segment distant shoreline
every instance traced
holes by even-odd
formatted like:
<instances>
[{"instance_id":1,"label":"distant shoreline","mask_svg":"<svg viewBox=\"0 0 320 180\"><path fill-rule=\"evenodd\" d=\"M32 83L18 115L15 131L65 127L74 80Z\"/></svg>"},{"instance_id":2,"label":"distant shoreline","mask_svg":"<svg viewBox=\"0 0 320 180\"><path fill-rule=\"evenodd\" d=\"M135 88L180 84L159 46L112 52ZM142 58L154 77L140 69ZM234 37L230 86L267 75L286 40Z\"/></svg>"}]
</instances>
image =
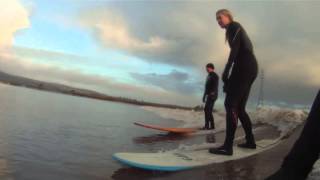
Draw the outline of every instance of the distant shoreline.
<instances>
[{"instance_id":1,"label":"distant shoreline","mask_svg":"<svg viewBox=\"0 0 320 180\"><path fill-rule=\"evenodd\" d=\"M0 81L4 84L23 87L40 90L64 94L89 98L107 101L117 102L141 106L146 106L159 107L173 109L191 110L195 110L197 108L169 104L165 104L149 102L141 101L124 97L117 97L108 95L94 91L86 89L78 88L65 85L56 83L52 83L43 81L36 80L19 76L13 75L0 71Z\"/></svg>"}]
</instances>

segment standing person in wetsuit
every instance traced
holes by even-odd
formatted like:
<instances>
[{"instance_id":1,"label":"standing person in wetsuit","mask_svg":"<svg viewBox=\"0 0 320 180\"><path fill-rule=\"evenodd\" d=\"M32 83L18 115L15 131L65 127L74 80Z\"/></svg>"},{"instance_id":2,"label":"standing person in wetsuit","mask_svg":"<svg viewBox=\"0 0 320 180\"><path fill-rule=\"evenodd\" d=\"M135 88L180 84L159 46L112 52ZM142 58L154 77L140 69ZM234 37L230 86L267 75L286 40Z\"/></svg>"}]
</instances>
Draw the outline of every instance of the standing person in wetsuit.
<instances>
[{"instance_id":1,"label":"standing person in wetsuit","mask_svg":"<svg viewBox=\"0 0 320 180\"><path fill-rule=\"evenodd\" d=\"M272 175L265 180L305 180L308 176L308 175L312 170L314 163L319 159L320 151L320 90L318 93L314 101L302 132L299 138L298 138L289 154L285 158L280 169Z\"/></svg>"},{"instance_id":2,"label":"standing person in wetsuit","mask_svg":"<svg viewBox=\"0 0 320 180\"><path fill-rule=\"evenodd\" d=\"M244 28L237 22L233 21L233 18L229 10L222 9L216 12L216 18L219 25L226 30L226 39L231 49L229 57L223 73L222 79L224 83L224 91L226 94L225 102L226 116L226 136L224 144L220 147L210 149L209 152L214 154L229 155L233 155L233 144L235 133L239 118L245 131L246 137L246 142L237 146L244 148L256 149L256 145L252 131L252 126L250 118L245 110L251 87L257 76L258 68L257 62L253 50L253 46Z\"/></svg>"},{"instance_id":3,"label":"standing person in wetsuit","mask_svg":"<svg viewBox=\"0 0 320 180\"><path fill-rule=\"evenodd\" d=\"M203 96L203 101L205 104L204 110L205 116L205 126L200 130L205 130L214 129L215 127L214 122L214 118L212 114L213 113L213 109L216 99L217 101L218 95L218 87L219 79L218 75L214 72L214 66L212 63L208 63L206 66L206 70L208 74L205 85L205 90Z\"/></svg>"}]
</instances>

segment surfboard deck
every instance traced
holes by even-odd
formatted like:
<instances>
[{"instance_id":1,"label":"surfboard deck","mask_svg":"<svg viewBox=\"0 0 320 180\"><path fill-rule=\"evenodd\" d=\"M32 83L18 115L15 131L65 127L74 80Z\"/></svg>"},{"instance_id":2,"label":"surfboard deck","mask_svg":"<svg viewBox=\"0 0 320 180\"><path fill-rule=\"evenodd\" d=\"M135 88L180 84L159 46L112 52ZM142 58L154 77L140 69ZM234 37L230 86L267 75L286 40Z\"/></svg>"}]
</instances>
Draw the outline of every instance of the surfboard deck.
<instances>
[{"instance_id":1,"label":"surfboard deck","mask_svg":"<svg viewBox=\"0 0 320 180\"><path fill-rule=\"evenodd\" d=\"M233 156L229 156L219 155L210 154L207 149L188 151L174 151L170 152L148 153L114 153L113 158L126 165L147 170L164 171L179 171L198 167L216 163L220 163L245 158L262 152L272 148L279 144L281 140L280 139L267 139L261 140L257 142L257 149L245 149L234 146L233 152L234 150Z\"/></svg>"},{"instance_id":2,"label":"surfboard deck","mask_svg":"<svg viewBox=\"0 0 320 180\"><path fill-rule=\"evenodd\" d=\"M145 128L157 130L166 132L180 134L184 134L193 133L199 131L199 129L197 128L176 128L168 127L164 127L153 125L146 124L142 123L134 122L135 125Z\"/></svg>"}]
</instances>

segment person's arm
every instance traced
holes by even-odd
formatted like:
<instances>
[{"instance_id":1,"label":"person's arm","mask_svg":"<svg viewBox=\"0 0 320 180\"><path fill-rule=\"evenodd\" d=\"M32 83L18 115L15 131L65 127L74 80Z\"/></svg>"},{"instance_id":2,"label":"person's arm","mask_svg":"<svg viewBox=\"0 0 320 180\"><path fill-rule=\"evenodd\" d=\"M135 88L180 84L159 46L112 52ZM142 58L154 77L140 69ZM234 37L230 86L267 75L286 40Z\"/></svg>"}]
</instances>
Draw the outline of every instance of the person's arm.
<instances>
[{"instance_id":1,"label":"person's arm","mask_svg":"<svg viewBox=\"0 0 320 180\"><path fill-rule=\"evenodd\" d=\"M235 27L230 27L233 28L231 31L235 31L231 33L234 34L232 38L231 36L229 42L231 50L229 56L228 61L225 67L222 78L223 82L225 83L227 82L229 78L230 70L233 64L236 60L236 57L239 52L240 46L240 39L241 29L240 25L236 25Z\"/></svg>"},{"instance_id":2,"label":"person's arm","mask_svg":"<svg viewBox=\"0 0 320 180\"><path fill-rule=\"evenodd\" d=\"M212 85L213 91L212 92L214 93L211 95L217 95L218 93L219 79L218 75L215 75L215 78L213 80L213 87Z\"/></svg>"},{"instance_id":3,"label":"person's arm","mask_svg":"<svg viewBox=\"0 0 320 180\"><path fill-rule=\"evenodd\" d=\"M207 95L212 96L216 95L217 93L217 88L219 79L217 75L212 75L209 80L208 85Z\"/></svg>"},{"instance_id":4,"label":"person's arm","mask_svg":"<svg viewBox=\"0 0 320 180\"><path fill-rule=\"evenodd\" d=\"M202 101L203 101L204 104L206 101L206 96L207 96L205 92L203 95Z\"/></svg>"},{"instance_id":5,"label":"person's arm","mask_svg":"<svg viewBox=\"0 0 320 180\"><path fill-rule=\"evenodd\" d=\"M215 97L219 96L218 95L218 91L219 81L219 77L216 73L213 80L213 84L212 89L213 87L212 95Z\"/></svg>"},{"instance_id":6,"label":"person's arm","mask_svg":"<svg viewBox=\"0 0 320 180\"><path fill-rule=\"evenodd\" d=\"M205 84L205 87L202 100L205 104L206 101L206 97L208 93L208 78Z\"/></svg>"}]
</instances>

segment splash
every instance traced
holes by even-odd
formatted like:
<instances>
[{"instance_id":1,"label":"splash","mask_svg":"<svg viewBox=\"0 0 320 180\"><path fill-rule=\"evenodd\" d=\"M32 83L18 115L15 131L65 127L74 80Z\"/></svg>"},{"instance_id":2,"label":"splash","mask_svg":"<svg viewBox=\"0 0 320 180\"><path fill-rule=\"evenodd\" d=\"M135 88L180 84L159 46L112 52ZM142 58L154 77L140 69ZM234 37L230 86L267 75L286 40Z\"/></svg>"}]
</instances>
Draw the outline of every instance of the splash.
<instances>
[{"instance_id":1,"label":"splash","mask_svg":"<svg viewBox=\"0 0 320 180\"><path fill-rule=\"evenodd\" d=\"M254 125L255 124L260 123L267 124L271 125L275 127L281 132L281 137L285 138L291 135L298 125L302 124L305 120L307 116L307 112L297 109L292 110L292 109L281 108L277 107L270 106L268 107L260 108L255 111L250 113L252 117Z\"/></svg>"}]
</instances>

